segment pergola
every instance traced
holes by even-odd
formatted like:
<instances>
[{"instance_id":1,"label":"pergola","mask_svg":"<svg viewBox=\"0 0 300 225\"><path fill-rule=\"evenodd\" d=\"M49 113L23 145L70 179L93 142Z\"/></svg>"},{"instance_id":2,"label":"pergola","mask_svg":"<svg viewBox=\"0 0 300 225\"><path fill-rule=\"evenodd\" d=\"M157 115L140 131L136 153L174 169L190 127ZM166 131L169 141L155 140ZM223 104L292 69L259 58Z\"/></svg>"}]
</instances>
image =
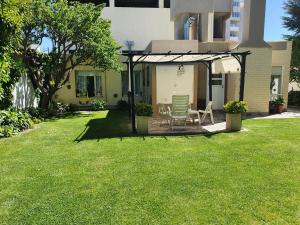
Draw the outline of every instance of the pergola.
<instances>
[{"instance_id":1,"label":"pergola","mask_svg":"<svg viewBox=\"0 0 300 225\"><path fill-rule=\"evenodd\" d=\"M135 90L133 72L134 67L139 64L174 64L179 65L194 64L199 63L203 64L207 67L209 76L209 100L212 101L212 64L218 60L234 58L240 65L240 93L239 100L242 101L244 100L244 92L246 69L246 57L252 53L248 51L242 52L233 52L229 51L225 52L215 52L195 53L191 52L181 53L174 53L170 51L166 53L160 53L128 51L125 51L121 54L129 59L126 62L129 76L130 80L130 88L128 94L128 98L130 102L130 116L132 124L132 132L137 133L136 127L136 123L135 100L134 96Z\"/></svg>"}]
</instances>

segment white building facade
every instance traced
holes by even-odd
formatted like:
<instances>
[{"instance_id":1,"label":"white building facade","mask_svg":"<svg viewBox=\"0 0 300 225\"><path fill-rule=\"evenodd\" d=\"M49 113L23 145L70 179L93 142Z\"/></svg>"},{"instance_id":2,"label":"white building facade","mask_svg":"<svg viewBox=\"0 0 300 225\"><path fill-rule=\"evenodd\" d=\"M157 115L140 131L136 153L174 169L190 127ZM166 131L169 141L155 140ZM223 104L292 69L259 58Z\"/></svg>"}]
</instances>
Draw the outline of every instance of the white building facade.
<instances>
[{"instance_id":1,"label":"white building facade","mask_svg":"<svg viewBox=\"0 0 300 225\"><path fill-rule=\"evenodd\" d=\"M240 41L242 36L243 26L243 18L244 4L244 0L233 0L232 3L232 12L231 16L227 22L226 23L226 40L235 41Z\"/></svg>"}]
</instances>

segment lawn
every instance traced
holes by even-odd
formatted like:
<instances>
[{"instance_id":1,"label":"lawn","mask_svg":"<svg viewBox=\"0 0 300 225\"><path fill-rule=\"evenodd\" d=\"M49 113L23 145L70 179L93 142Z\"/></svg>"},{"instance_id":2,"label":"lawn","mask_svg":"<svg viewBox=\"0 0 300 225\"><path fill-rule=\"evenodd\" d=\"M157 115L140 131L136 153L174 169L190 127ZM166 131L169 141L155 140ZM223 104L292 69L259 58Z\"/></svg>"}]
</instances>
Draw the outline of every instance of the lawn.
<instances>
[{"instance_id":1,"label":"lawn","mask_svg":"<svg viewBox=\"0 0 300 225\"><path fill-rule=\"evenodd\" d=\"M300 119L265 120L248 120L243 123L249 131L237 133L224 133L212 135L144 137L134 137L127 134L127 116L119 112L102 112L89 115L82 115L41 123L33 130L11 138L0 140L0 224L165 224L281 224L300 224Z\"/></svg>"}]
</instances>

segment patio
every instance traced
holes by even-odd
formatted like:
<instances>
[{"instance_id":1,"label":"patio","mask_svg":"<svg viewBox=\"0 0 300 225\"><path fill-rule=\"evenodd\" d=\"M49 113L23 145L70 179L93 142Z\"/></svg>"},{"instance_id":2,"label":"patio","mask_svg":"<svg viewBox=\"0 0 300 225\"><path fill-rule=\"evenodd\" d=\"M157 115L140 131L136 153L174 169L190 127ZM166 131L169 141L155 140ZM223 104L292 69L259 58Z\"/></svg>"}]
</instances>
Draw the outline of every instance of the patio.
<instances>
[{"instance_id":1,"label":"patio","mask_svg":"<svg viewBox=\"0 0 300 225\"><path fill-rule=\"evenodd\" d=\"M165 122L167 121L163 121L161 117L157 116L150 118L148 123L149 131L148 131L150 135L153 134L190 134L211 133L224 131L226 130L225 119L225 113L222 111L214 111L214 116L215 124L212 124L208 115L204 121L200 126L197 119L193 122L192 120L187 121L187 126L183 128L179 129L180 128L172 130L170 125Z\"/></svg>"}]
</instances>

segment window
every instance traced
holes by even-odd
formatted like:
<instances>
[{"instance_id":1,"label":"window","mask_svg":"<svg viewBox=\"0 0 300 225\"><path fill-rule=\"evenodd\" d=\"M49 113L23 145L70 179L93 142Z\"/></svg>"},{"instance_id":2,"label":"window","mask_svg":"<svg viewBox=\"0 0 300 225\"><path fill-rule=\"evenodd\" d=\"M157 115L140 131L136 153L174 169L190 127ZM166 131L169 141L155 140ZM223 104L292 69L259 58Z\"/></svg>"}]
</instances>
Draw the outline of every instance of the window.
<instances>
[{"instance_id":1,"label":"window","mask_svg":"<svg viewBox=\"0 0 300 225\"><path fill-rule=\"evenodd\" d=\"M150 68L148 65L147 69L146 73L147 71L147 87L151 86L150 85Z\"/></svg>"},{"instance_id":2,"label":"window","mask_svg":"<svg viewBox=\"0 0 300 225\"><path fill-rule=\"evenodd\" d=\"M159 0L115 0L115 7L135 7L154 8L158 8L159 6Z\"/></svg>"},{"instance_id":3,"label":"window","mask_svg":"<svg viewBox=\"0 0 300 225\"><path fill-rule=\"evenodd\" d=\"M141 71L134 71L134 79L135 89L135 93L136 95L140 95L142 94L141 91L142 93L141 88Z\"/></svg>"},{"instance_id":4,"label":"window","mask_svg":"<svg viewBox=\"0 0 300 225\"><path fill-rule=\"evenodd\" d=\"M273 68L272 66L272 71L271 80L270 89L271 95L276 97L277 96L282 94L282 67L280 66L274 66Z\"/></svg>"},{"instance_id":5,"label":"window","mask_svg":"<svg viewBox=\"0 0 300 225\"><path fill-rule=\"evenodd\" d=\"M68 0L71 1L77 1L83 3L95 3L93 4L97 5L105 3L105 6L108 7L109 7L109 0Z\"/></svg>"},{"instance_id":6,"label":"window","mask_svg":"<svg viewBox=\"0 0 300 225\"><path fill-rule=\"evenodd\" d=\"M240 1L239 0L237 1L233 1L233 6L236 7L240 7Z\"/></svg>"},{"instance_id":7,"label":"window","mask_svg":"<svg viewBox=\"0 0 300 225\"><path fill-rule=\"evenodd\" d=\"M121 72L122 86L122 96L127 96L128 94L129 83L129 79L127 71L123 71Z\"/></svg>"},{"instance_id":8,"label":"window","mask_svg":"<svg viewBox=\"0 0 300 225\"><path fill-rule=\"evenodd\" d=\"M164 0L164 8L170 8L170 0Z\"/></svg>"},{"instance_id":9,"label":"window","mask_svg":"<svg viewBox=\"0 0 300 225\"><path fill-rule=\"evenodd\" d=\"M240 18L240 12L232 12L232 17L236 18Z\"/></svg>"},{"instance_id":10,"label":"window","mask_svg":"<svg viewBox=\"0 0 300 225\"><path fill-rule=\"evenodd\" d=\"M102 84L100 72L96 71L77 71L75 72L76 86L76 96L79 97L101 97L102 95Z\"/></svg>"}]
</instances>

